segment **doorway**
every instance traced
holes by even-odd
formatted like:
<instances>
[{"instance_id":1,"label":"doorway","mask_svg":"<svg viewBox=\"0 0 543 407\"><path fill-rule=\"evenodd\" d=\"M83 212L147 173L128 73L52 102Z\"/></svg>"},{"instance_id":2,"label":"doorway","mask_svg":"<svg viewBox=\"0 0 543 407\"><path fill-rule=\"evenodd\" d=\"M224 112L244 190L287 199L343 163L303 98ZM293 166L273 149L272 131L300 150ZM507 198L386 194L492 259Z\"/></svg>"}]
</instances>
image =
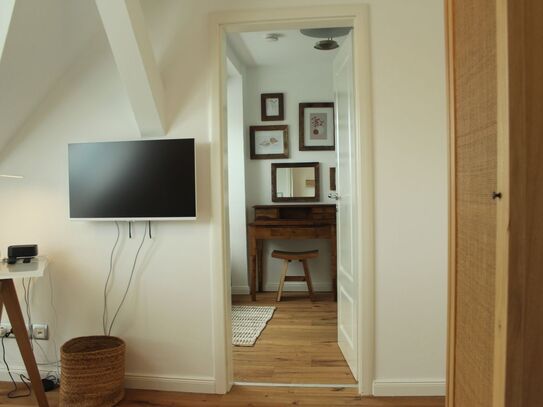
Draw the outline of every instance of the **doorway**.
<instances>
[{"instance_id":1,"label":"doorway","mask_svg":"<svg viewBox=\"0 0 543 407\"><path fill-rule=\"evenodd\" d=\"M356 198L354 156L355 111L352 101L352 27L276 30L270 32L227 33L227 104L230 255L232 287L234 383L257 383L354 386L358 372L355 324L352 320L358 297L355 288L357 282L355 253L357 237L353 227L357 213L352 204ZM279 252L300 258L310 252L314 260L288 261L275 258ZM249 289L253 276L251 260L257 254L258 284ZM271 320L259 322L260 314L270 312ZM244 235L249 225L249 241ZM257 247L256 253L251 253L251 247Z\"/></svg>"},{"instance_id":2,"label":"doorway","mask_svg":"<svg viewBox=\"0 0 543 407\"><path fill-rule=\"evenodd\" d=\"M343 317L350 322L351 337L356 339L349 344L358 352L353 361L359 374L358 389L363 394L370 394L372 378L372 316L373 312L372 287L373 260L372 253L372 239L371 175L370 120L369 86L361 87L369 82L369 68L362 65L362 59L368 64L367 24L363 24L367 16L366 8L362 6L349 8L351 17L345 18L344 10L339 10L342 17L337 17L334 13L339 9L332 7L327 10L298 10L300 16L295 25L291 22L265 22L271 15L259 15L260 24L250 24L251 32L299 28L314 28L336 26L352 26L355 46L353 77L357 86L352 93L352 102L357 104L358 117L352 119L358 126L356 131L361 143L353 148L354 172L363 174L362 179L353 182L352 189L357 192L364 191L364 199L356 202L356 211L359 215L354 222L356 232L360 234L360 245L363 249L355 254L356 260L360 260L358 281L353 288L354 294L359 296L350 310L343 309ZM225 364L218 363L224 367L224 375L227 382L226 390L234 380L231 348L230 313L230 245L226 244L221 249L224 255L219 264L224 273L221 277L223 298L222 309L225 337L224 349ZM221 95L220 99L226 102L227 94L224 87L226 80L223 69L226 65L227 32L243 32L249 28L244 22L230 22L216 25L219 29L219 50L218 78L222 78L217 89ZM224 216L224 222L218 230L225 239L231 240L228 207L223 204L220 211ZM222 140L226 144L227 124L221 107L218 112L220 117ZM221 195L231 204L229 193L225 194L225 182L216 182L216 187L220 186ZM221 168L231 157L229 152L221 156ZM294 301L285 301L284 309L291 308ZM262 301L267 301L267 297L263 294ZM219 21L226 16L216 16ZM364 231L359 226L365 222ZM320 19L315 19L315 14L319 14ZM326 178L328 184L328 174L323 174ZM249 17L253 22L255 16ZM339 294L346 295L345 290ZM246 211L246 220L249 215Z\"/></svg>"}]
</instances>

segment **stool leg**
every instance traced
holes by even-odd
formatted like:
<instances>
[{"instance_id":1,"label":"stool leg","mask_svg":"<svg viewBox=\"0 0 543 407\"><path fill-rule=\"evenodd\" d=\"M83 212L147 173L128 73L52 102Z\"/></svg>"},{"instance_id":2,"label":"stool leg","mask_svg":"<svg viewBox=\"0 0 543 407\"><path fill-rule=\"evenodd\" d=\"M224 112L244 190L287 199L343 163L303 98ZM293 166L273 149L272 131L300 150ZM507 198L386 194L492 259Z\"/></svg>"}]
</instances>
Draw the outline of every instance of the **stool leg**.
<instances>
[{"instance_id":1,"label":"stool leg","mask_svg":"<svg viewBox=\"0 0 543 407\"><path fill-rule=\"evenodd\" d=\"M290 261L286 260L284 262L284 266L280 279L277 297L276 301L281 301L281 298L285 280L288 268L289 262Z\"/></svg>"},{"instance_id":2,"label":"stool leg","mask_svg":"<svg viewBox=\"0 0 543 407\"><path fill-rule=\"evenodd\" d=\"M304 259L303 261L302 259L303 268L308 289L310 296L310 298L313 298L313 289L312 282L308 265L306 259Z\"/></svg>"}]
</instances>

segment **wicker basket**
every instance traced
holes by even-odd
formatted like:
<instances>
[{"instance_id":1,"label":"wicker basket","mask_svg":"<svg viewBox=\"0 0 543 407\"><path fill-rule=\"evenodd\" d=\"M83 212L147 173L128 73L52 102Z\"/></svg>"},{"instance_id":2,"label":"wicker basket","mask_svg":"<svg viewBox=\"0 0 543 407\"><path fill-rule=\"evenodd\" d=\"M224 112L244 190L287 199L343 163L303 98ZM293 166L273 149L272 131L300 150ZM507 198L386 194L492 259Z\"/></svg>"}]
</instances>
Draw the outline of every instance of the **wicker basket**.
<instances>
[{"instance_id":1,"label":"wicker basket","mask_svg":"<svg viewBox=\"0 0 543 407\"><path fill-rule=\"evenodd\" d=\"M125 345L124 341L116 337L106 336L90 336L71 339L61 347L61 367L60 396L59 407L101 407L114 406L124 398L124 377Z\"/></svg>"}]
</instances>

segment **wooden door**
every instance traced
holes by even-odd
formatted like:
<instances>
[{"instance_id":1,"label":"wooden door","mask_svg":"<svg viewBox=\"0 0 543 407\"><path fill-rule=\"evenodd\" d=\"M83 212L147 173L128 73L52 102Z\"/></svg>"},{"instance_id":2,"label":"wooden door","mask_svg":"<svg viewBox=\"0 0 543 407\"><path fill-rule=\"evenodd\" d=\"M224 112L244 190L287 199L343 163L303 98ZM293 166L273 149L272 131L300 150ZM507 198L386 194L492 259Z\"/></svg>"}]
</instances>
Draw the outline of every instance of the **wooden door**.
<instances>
[{"instance_id":1,"label":"wooden door","mask_svg":"<svg viewBox=\"0 0 543 407\"><path fill-rule=\"evenodd\" d=\"M452 155L451 226L450 329L448 383L448 407L532 407L543 405L543 236L543 46L543 2L539 0L448 0L451 113L451 149ZM493 191L500 192L494 199L490 198Z\"/></svg>"},{"instance_id":2,"label":"wooden door","mask_svg":"<svg viewBox=\"0 0 543 407\"><path fill-rule=\"evenodd\" d=\"M498 250L504 255L498 257L498 272L497 309L499 320L496 329L495 376L494 405L501 407L528 407L543 406L543 23L543 2L539 0L498 0L498 77L499 147L500 187L505 195L500 205Z\"/></svg>"},{"instance_id":3,"label":"wooden door","mask_svg":"<svg viewBox=\"0 0 543 407\"><path fill-rule=\"evenodd\" d=\"M337 158L336 187L339 198L337 205L337 243L338 247L337 264L338 337L338 344L350 368L355 379L358 379L358 303L359 297L357 268L355 262L355 254L357 250L357 237L355 232L356 214L354 207L356 201L355 174L354 170L355 160L355 114L353 92L353 51L352 32L343 42L334 60L333 68L334 80L335 102L336 146Z\"/></svg>"},{"instance_id":4,"label":"wooden door","mask_svg":"<svg viewBox=\"0 0 543 407\"><path fill-rule=\"evenodd\" d=\"M453 186L451 195L455 196L455 205L453 209L452 246L453 260L450 285L451 289L450 329L452 334L449 346L449 407L491 407L493 387L494 329L496 250L496 201L491 198L497 183L497 87L496 40L496 0L455 0L449 2L450 40L451 106L453 113L451 123L453 138L452 150Z\"/></svg>"}]
</instances>

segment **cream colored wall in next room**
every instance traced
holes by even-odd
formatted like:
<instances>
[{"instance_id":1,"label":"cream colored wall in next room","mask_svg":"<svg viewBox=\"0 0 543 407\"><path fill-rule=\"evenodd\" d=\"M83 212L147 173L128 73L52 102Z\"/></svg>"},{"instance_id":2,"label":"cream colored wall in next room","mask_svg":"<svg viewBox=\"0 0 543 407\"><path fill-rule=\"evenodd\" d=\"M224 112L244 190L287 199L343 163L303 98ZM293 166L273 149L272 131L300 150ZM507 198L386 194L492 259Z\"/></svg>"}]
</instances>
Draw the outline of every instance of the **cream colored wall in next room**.
<instances>
[{"instance_id":1,"label":"cream colored wall in next room","mask_svg":"<svg viewBox=\"0 0 543 407\"><path fill-rule=\"evenodd\" d=\"M254 205L262 205L273 204L271 197L271 163L308 162L320 162L320 203L334 204L327 196L329 192L329 168L335 167L336 159L335 151L299 151L298 104L305 102L334 102L332 67L330 63L318 65L298 65L290 64L252 67L246 70L245 83L247 87L245 105L247 113L245 117L246 134L249 134L248 127L255 125L288 125L289 139L289 159L251 159L248 149L245 156L246 207L247 213L246 218L251 222L254 218ZM263 258L265 268L264 291L277 291L282 262L270 256L272 250L304 250L319 249L319 258L310 262L314 288L318 291L330 291L332 287L330 275L330 242L322 240L294 241L279 240L275 241L266 241ZM261 93L284 93L285 120L276 122L261 122L260 97ZM286 282L285 290L307 291L305 283L295 282ZM301 264L291 263L290 275L302 274ZM232 286L233 293L246 293L249 286ZM237 220L231 219L231 223Z\"/></svg>"}]
</instances>

